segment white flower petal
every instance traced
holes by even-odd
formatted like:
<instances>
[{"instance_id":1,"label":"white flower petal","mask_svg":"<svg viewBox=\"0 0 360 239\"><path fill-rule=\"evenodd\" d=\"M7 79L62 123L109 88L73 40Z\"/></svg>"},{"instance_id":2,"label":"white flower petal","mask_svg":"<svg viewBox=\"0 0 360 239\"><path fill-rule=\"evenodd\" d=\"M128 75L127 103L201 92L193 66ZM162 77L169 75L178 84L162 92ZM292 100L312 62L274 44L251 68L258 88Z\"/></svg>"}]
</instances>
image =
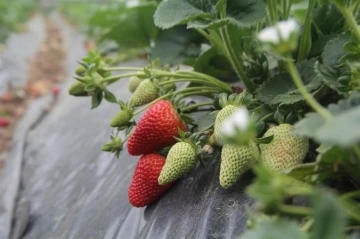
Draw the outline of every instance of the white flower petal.
<instances>
[{"instance_id":1,"label":"white flower petal","mask_svg":"<svg viewBox=\"0 0 360 239\"><path fill-rule=\"evenodd\" d=\"M279 34L277 31L275 27L269 27L265 28L261 31L258 34L258 39L263 42L268 42L277 44L280 41Z\"/></svg>"},{"instance_id":2,"label":"white flower petal","mask_svg":"<svg viewBox=\"0 0 360 239\"><path fill-rule=\"evenodd\" d=\"M228 136L234 136L235 133L236 135L237 130L245 131L248 127L249 125L250 119L248 111L245 107L241 107L223 122L223 123L220 130L223 135Z\"/></svg>"},{"instance_id":3,"label":"white flower petal","mask_svg":"<svg viewBox=\"0 0 360 239\"><path fill-rule=\"evenodd\" d=\"M227 136L231 136L235 134L236 132L236 130L232 122L232 120L230 120L229 118L225 120L221 126L221 129L220 130L223 135Z\"/></svg>"},{"instance_id":4,"label":"white flower petal","mask_svg":"<svg viewBox=\"0 0 360 239\"><path fill-rule=\"evenodd\" d=\"M290 19L286 21L282 21L277 24L276 27L277 28L280 35L283 40L287 40L289 39L291 34L295 32L298 32L300 28L296 21L294 19Z\"/></svg>"},{"instance_id":5,"label":"white flower petal","mask_svg":"<svg viewBox=\"0 0 360 239\"><path fill-rule=\"evenodd\" d=\"M242 107L233 114L232 117L236 127L239 129L244 130L246 130L249 124L250 119L249 118L249 114L248 110L244 107Z\"/></svg>"}]
</instances>

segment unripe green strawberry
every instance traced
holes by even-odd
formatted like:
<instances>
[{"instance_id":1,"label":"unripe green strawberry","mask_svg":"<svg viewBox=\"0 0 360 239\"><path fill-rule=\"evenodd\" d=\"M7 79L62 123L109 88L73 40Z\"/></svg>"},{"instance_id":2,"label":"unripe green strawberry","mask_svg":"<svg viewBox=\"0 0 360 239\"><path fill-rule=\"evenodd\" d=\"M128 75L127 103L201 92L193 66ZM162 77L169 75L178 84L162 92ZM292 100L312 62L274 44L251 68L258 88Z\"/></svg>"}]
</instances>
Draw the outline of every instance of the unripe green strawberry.
<instances>
[{"instance_id":1,"label":"unripe green strawberry","mask_svg":"<svg viewBox=\"0 0 360 239\"><path fill-rule=\"evenodd\" d=\"M159 97L157 87L149 80L151 79L147 79L142 81L134 92L130 99L129 105L132 107L136 107L141 106L147 104L151 102Z\"/></svg>"},{"instance_id":2,"label":"unripe green strawberry","mask_svg":"<svg viewBox=\"0 0 360 239\"><path fill-rule=\"evenodd\" d=\"M251 166L255 161L255 159L251 150L254 150L248 145L242 146L227 144L223 146L221 154L220 178L220 185L226 189L233 185Z\"/></svg>"},{"instance_id":3,"label":"unripe green strawberry","mask_svg":"<svg viewBox=\"0 0 360 239\"><path fill-rule=\"evenodd\" d=\"M87 69L82 65L81 65L77 67L75 71L76 74L80 76L82 76L86 73Z\"/></svg>"},{"instance_id":4,"label":"unripe green strawberry","mask_svg":"<svg viewBox=\"0 0 360 239\"><path fill-rule=\"evenodd\" d=\"M164 185L174 181L190 171L195 166L197 161L196 158L196 153L195 149L191 144L184 142L179 142L172 146L167 156L166 162L159 176L158 181L160 185Z\"/></svg>"},{"instance_id":5,"label":"unripe green strawberry","mask_svg":"<svg viewBox=\"0 0 360 239\"><path fill-rule=\"evenodd\" d=\"M113 117L110 123L110 126L113 127L120 127L127 126L129 122L132 118L133 117L133 113L129 110L122 110Z\"/></svg>"},{"instance_id":6,"label":"unripe green strawberry","mask_svg":"<svg viewBox=\"0 0 360 239\"><path fill-rule=\"evenodd\" d=\"M81 82L78 81L74 83L70 86L68 91L70 95L77 96L88 96L88 92L85 91L85 84Z\"/></svg>"},{"instance_id":7,"label":"unripe green strawberry","mask_svg":"<svg viewBox=\"0 0 360 239\"><path fill-rule=\"evenodd\" d=\"M133 93L137 88L142 81L142 79L138 78L140 77L134 76L130 78L128 86L129 91Z\"/></svg>"},{"instance_id":8,"label":"unripe green strawberry","mask_svg":"<svg viewBox=\"0 0 360 239\"><path fill-rule=\"evenodd\" d=\"M297 165L302 163L308 151L309 146L309 142L307 138L295 136L291 135L291 131L293 130L293 126L289 124L282 124L275 127L270 128L263 136L266 137L273 135L273 140L268 144L262 144L260 145L262 161L263 161L264 165L277 172L282 172L287 169L291 168Z\"/></svg>"},{"instance_id":9,"label":"unripe green strawberry","mask_svg":"<svg viewBox=\"0 0 360 239\"><path fill-rule=\"evenodd\" d=\"M215 121L214 128L214 132L215 138L217 143L221 143L223 139L223 137L220 131L222 124L226 118L227 118L233 114L233 113L239 108L233 105L226 105L217 115Z\"/></svg>"}]
</instances>

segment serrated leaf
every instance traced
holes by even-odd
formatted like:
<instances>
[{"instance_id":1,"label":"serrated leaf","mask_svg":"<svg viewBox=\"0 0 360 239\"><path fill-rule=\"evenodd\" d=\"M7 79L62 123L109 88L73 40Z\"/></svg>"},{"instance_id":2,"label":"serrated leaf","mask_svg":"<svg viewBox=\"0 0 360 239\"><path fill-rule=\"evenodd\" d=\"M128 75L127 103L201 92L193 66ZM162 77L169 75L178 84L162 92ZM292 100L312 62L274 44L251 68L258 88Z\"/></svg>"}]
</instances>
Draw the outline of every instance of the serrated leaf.
<instances>
[{"instance_id":1,"label":"serrated leaf","mask_svg":"<svg viewBox=\"0 0 360 239\"><path fill-rule=\"evenodd\" d=\"M275 76L267 81L256 90L256 94L258 99L265 103L275 105L282 105L293 104L298 102L304 100L303 96L301 94L293 83L290 75L286 73L282 73ZM321 79L317 77L314 71L313 67L316 61L313 57L313 59L303 61L296 66L298 70L305 86L307 90L311 93L316 93L316 91L322 84Z\"/></svg>"},{"instance_id":2,"label":"serrated leaf","mask_svg":"<svg viewBox=\"0 0 360 239\"><path fill-rule=\"evenodd\" d=\"M345 51L344 46L350 39L350 35L348 34L342 34L330 41L325 45L324 50L322 54L322 59L324 64L330 67L334 67L339 65L339 61L343 56L347 54L346 49Z\"/></svg>"},{"instance_id":3,"label":"serrated leaf","mask_svg":"<svg viewBox=\"0 0 360 239\"><path fill-rule=\"evenodd\" d=\"M337 79L340 77L340 73L335 70L335 69L331 70L325 65L319 63L319 62L315 62L314 68L315 72L325 85L341 94L347 93L350 89L350 87L344 84ZM334 73L334 72L334 71L338 73Z\"/></svg>"},{"instance_id":4,"label":"serrated leaf","mask_svg":"<svg viewBox=\"0 0 360 239\"><path fill-rule=\"evenodd\" d=\"M95 109L96 108L101 104L103 97L103 92L99 90L97 90L92 96L92 105L91 109Z\"/></svg>"},{"instance_id":5,"label":"serrated leaf","mask_svg":"<svg viewBox=\"0 0 360 239\"><path fill-rule=\"evenodd\" d=\"M196 18L207 17L212 17L212 13L214 13L213 9L213 5L207 0L199 2L192 0L170 0L166 1L163 1L158 7L155 13L154 17L155 25L161 28L166 29L170 28L176 25L187 23L187 22Z\"/></svg>"},{"instance_id":6,"label":"serrated leaf","mask_svg":"<svg viewBox=\"0 0 360 239\"><path fill-rule=\"evenodd\" d=\"M161 3L157 9L154 16L155 24L159 27L165 29L181 24L186 24L190 22L206 20L207 24L202 23L202 27L208 27L212 21L221 20L217 18L216 9L221 10L225 7L225 1L221 1L218 5L215 1L209 0L202 1L192 0L168 0ZM266 6L263 2L256 0L232 0L227 3L225 19L241 27L254 25L265 18ZM194 23L191 23L192 27L194 27Z\"/></svg>"}]
</instances>

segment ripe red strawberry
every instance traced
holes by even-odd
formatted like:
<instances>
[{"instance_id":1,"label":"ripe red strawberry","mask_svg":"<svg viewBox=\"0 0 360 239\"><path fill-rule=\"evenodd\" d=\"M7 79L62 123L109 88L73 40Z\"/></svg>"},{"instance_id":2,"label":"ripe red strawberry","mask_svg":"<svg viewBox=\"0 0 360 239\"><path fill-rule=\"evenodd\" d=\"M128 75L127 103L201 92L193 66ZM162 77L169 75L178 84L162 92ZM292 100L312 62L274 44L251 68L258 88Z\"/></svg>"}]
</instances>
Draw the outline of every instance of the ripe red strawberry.
<instances>
[{"instance_id":1,"label":"ripe red strawberry","mask_svg":"<svg viewBox=\"0 0 360 239\"><path fill-rule=\"evenodd\" d=\"M177 140L173 137L179 137L178 132L179 127L182 131L186 131L186 125L182 121L180 117L176 111L173 107L171 102L167 100L161 100L150 107L141 119L130 138L128 144L128 151L130 155L140 155L154 152L165 147L175 143Z\"/></svg>"},{"instance_id":2,"label":"ripe red strawberry","mask_svg":"<svg viewBox=\"0 0 360 239\"><path fill-rule=\"evenodd\" d=\"M0 129L2 127L3 128L8 127L10 125L10 121L6 118L2 117L0 117Z\"/></svg>"},{"instance_id":3,"label":"ripe red strawberry","mask_svg":"<svg viewBox=\"0 0 360 239\"><path fill-rule=\"evenodd\" d=\"M143 207L155 201L163 194L170 189L173 183L171 183L164 185L158 185L158 178L163 167L165 163L165 158L158 154L153 153L151 154L147 154L142 156L137 164L129 189L128 193L129 201L134 207Z\"/></svg>"}]
</instances>

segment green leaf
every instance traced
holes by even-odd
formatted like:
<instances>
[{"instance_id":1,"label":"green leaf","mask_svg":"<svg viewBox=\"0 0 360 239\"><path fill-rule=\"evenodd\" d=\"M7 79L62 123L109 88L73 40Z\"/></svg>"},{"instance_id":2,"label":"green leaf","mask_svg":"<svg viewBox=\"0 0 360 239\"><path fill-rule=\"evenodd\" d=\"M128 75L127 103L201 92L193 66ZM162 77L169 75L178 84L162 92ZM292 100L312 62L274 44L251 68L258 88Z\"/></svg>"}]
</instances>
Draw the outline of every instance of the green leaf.
<instances>
[{"instance_id":1,"label":"green leaf","mask_svg":"<svg viewBox=\"0 0 360 239\"><path fill-rule=\"evenodd\" d=\"M286 175L284 175L271 171L265 167L255 166L254 170L257 176L254 182L247 190L248 194L252 197L255 198L266 213L272 213L276 212L278 207L283 201L285 197L287 197L290 192L297 192L297 195L307 194L311 192L312 190L311 186Z\"/></svg>"},{"instance_id":2,"label":"green leaf","mask_svg":"<svg viewBox=\"0 0 360 239\"><path fill-rule=\"evenodd\" d=\"M320 128L316 132L315 138L320 142L330 144L335 144L347 147L354 145L360 142L360 130L354 130L356 129L360 129L360 106L356 107L343 113L329 120Z\"/></svg>"},{"instance_id":3,"label":"green leaf","mask_svg":"<svg viewBox=\"0 0 360 239\"><path fill-rule=\"evenodd\" d=\"M156 4L152 3L146 3L138 6L129 8L122 14L118 14L116 19L114 20L116 24L112 26L108 32L104 34L102 40L112 40L118 43L118 45L124 48L132 48L145 47L149 46L150 42L156 38L158 31L153 22L153 15L156 9Z\"/></svg>"},{"instance_id":4,"label":"green leaf","mask_svg":"<svg viewBox=\"0 0 360 239\"><path fill-rule=\"evenodd\" d=\"M261 138L254 139L254 142L258 144L268 144L272 141L274 136L272 135L270 136L269 136Z\"/></svg>"},{"instance_id":5,"label":"green leaf","mask_svg":"<svg viewBox=\"0 0 360 239\"><path fill-rule=\"evenodd\" d=\"M338 33L342 31L343 29L344 23L344 19L342 15L334 4L328 3L327 3L314 9L313 14L313 23L316 27L323 35L327 35L333 33Z\"/></svg>"},{"instance_id":6,"label":"green leaf","mask_svg":"<svg viewBox=\"0 0 360 239\"><path fill-rule=\"evenodd\" d=\"M295 126L294 133L301 136L311 137L317 141L326 144L334 144L345 147L349 147L352 146L360 141L360 131L354 129L360 128L360 92L353 92L348 99L341 100L336 104L329 105L328 110L335 116L326 122L318 113L308 113L305 118L298 122Z\"/></svg>"},{"instance_id":7,"label":"green leaf","mask_svg":"<svg viewBox=\"0 0 360 239\"><path fill-rule=\"evenodd\" d=\"M178 64L190 59L195 59L200 53L200 44L197 44L198 39L198 35L195 31L186 29L182 26L178 26L168 30L164 30L160 32L154 47L151 51L151 59L159 58L161 62L165 62L169 64Z\"/></svg>"},{"instance_id":8,"label":"green leaf","mask_svg":"<svg viewBox=\"0 0 360 239\"><path fill-rule=\"evenodd\" d=\"M227 0L218 0L218 1L215 6L215 8L217 11L217 12L221 13L225 12L224 13L226 12Z\"/></svg>"},{"instance_id":9,"label":"green leaf","mask_svg":"<svg viewBox=\"0 0 360 239\"><path fill-rule=\"evenodd\" d=\"M239 26L240 27L245 27L252 26L259 22L263 21L265 19L266 11L266 6L262 1L254 0L230 0L232 1L228 1L227 6L226 13L226 18L229 18L231 22Z\"/></svg>"},{"instance_id":10,"label":"green leaf","mask_svg":"<svg viewBox=\"0 0 360 239\"><path fill-rule=\"evenodd\" d=\"M209 0L202 1L190 0L167 0L169 1L164 1L160 4L155 13L154 17L155 25L161 28L166 29L170 28L176 25L187 23L189 21L197 18L212 17L214 12L213 7Z\"/></svg>"},{"instance_id":11,"label":"green leaf","mask_svg":"<svg viewBox=\"0 0 360 239\"><path fill-rule=\"evenodd\" d=\"M197 125L197 129L196 129L198 132L201 131L211 128L214 124L218 111L215 111L209 114L206 114L198 118L195 123Z\"/></svg>"},{"instance_id":12,"label":"green leaf","mask_svg":"<svg viewBox=\"0 0 360 239\"><path fill-rule=\"evenodd\" d=\"M325 45L324 50L322 54L322 59L324 64L330 67L334 67L339 65L339 60L347 53L344 48L344 46L350 39L350 35L348 34L342 34L330 41Z\"/></svg>"},{"instance_id":13,"label":"green leaf","mask_svg":"<svg viewBox=\"0 0 360 239\"><path fill-rule=\"evenodd\" d=\"M193 66L195 71L204 73L220 79L227 80L231 80L235 78L234 76L235 76L232 68L231 65L226 57L222 55L220 55L215 47L210 47L200 54L200 55L196 60Z\"/></svg>"},{"instance_id":14,"label":"green leaf","mask_svg":"<svg viewBox=\"0 0 360 239\"><path fill-rule=\"evenodd\" d=\"M266 220L261 220L256 223L255 229L247 231L247 232L239 238L243 239L291 239L305 239L309 238L306 232L301 231L296 223L291 221L287 219L275 218L276 217Z\"/></svg>"},{"instance_id":15,"label":"green leaf","mask_svg":"<svg viewBox=\"0 0 360 239\"><path fill-rule=\"evenodd\" d=\"M100 105L103 98L103 92L101 90L97 90L97 92L96 90L92 96L92 105L91 109L95 109L96 108Z\"/></svg>"},{"instance_id":16,"label":"green leaf","mask_svg":"<svg viewBox=\"0 0 360 239\"><path fill-rule=\"evenodd\" d=\"M334 195L326 191L320 191L315 194L313 198L314 210L314 217L315 221L314 226L314 238L339 239L345 238L344 232L345 230L345 219L342 208L340 203Z\"/></svg>"},{"instance_id":17,"label":"green leaf","mask_svg":"<svg viewBox=\"0 0 360 239\"><path fill-rule=\"evenodd\" d=\"M325 119L320 115L316 113L308 113L302 120L295 124L294 129L294 131L293 131L295 134L307 137L312 138L315 136L315 132L325 123Z\"/></svg>"},{"instance_id":18,"label":"green leaf","mask_svg":"<svg viewBox=\"0 0 360 239\"><path fill-rule=\"evenodd\" d=\"M117 103L117 100L116 96L112 93L110 91L106 90L105 92L104 90L104 97L108 102L113 103Z\"/></svg>"},{"instance_id":19,"label":"green leaf","mask_svg":"<svg viewBox=\"0 0 360 239\"><path fill-rule=\"evenodd\" d=\"M293 104L304 100L303 96L298 90L296 86L294 85L290 75L286 73L282 73L275 76L267 81L256 90L256 94L258 99L265 103L275 105L282 105ZM322 85L321 79L315 74L313 67L315 63L315 58L303 61L297 65L298 70L306 88L309 92L315 94L317 89Z\"/></svg>"},{"instance_id":20,"label":"green leaf","mask_svg":"<svg viewBox=\"0 0 360 239\"><path fill-rule=\"evenodd\" d=\"M155 13L154 18L156 26L165 29L181 24L186 24L192 21L206 20L207 24L202 24L205 28L213 21L220 20L217 15L216 9L224 11L226 1L217 2L210 0L199 1L197 0L167 0L169 1L164 1L160 4ZM241 27L248 26L252 26L261 21L265 18L266 10L266 6L262 1L254 0L233 0L227 2L225 19Z\"/></svg>"},{"instance_id":21,"label":"green leaf","mask_svg":"<svg viewBox=\"0 0 360 239\"><path fill-rule=\"evenodd\" d=\"M341 75L339 71L334 68L327 67L326 65L321 64L317 61L314 66L314 69L317 75L322 81L325 85L341 94L347 93L352 88L345 84L349 82L342 83L344 82L338 80Z\"/></svg>"}]
</instances>

